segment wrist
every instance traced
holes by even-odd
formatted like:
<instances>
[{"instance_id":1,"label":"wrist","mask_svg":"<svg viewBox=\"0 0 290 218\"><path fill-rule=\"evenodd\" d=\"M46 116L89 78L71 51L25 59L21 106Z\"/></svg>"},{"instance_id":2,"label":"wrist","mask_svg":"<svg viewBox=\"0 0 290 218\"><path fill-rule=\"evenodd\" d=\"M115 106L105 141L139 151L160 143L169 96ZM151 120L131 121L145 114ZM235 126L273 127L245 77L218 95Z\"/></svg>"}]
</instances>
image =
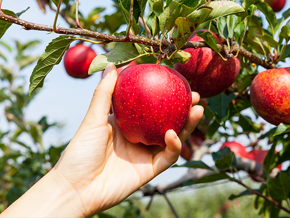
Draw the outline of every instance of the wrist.
<instances>
[{"instance_id":1,"label":"wrist","mask_svg":"<svg viewBox=\"0 0 290 218\"><path fill-rule=\"evenodd\" d=\"M59 173L54 169L53 169L34 185L22 196L8 208L3 214L3 216L8 217L73 217L85 217L81 201L77 193L64 177L63 175Z\"/></svg>"}]
</instances>

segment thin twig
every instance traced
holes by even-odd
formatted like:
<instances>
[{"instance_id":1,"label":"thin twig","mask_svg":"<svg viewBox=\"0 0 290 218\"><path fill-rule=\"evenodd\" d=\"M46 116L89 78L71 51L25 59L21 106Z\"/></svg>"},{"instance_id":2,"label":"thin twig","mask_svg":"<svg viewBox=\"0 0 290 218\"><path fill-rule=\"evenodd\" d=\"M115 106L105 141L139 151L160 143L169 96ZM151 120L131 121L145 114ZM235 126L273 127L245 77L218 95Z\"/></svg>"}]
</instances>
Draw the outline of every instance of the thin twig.
<instances>
[{"instance_id":1,"label":"thin twig","mask_svg":"<svg viewBox=\"0 0 290 218\"><path fill-rule=\"evenodd\" d=\"M80 26L79 15L79 0L76 0L76 16L77 28L82 29L83 29L81 25Z\"/></svg>"},{"instance_id":2,"label":"thin twig","mask_svg":"<svg viewBox=\"0 0 290 218\"><path fill-rule=\"evenodd\" d=\"M167 197L165 193L162 189L158 189L157 187L157 191L161 194L162 194L169 206L171 210L176 218L180 218L179 217L176 211L170 201Z\"/></svg>"},{"instance_id":3,"label":"thin twig","mask_svg":"<svg viewBox=\"0 0 290 218\"><path fill-rule=\"evenodd\" d=\"M130 16L130 19L126 35L126 39L130 39L130 31L133 21L133 14L134 4L134 0L131 0Z\"/></svg>"},{"instance_id":4,"label":"thin twig","mask_svg":"<svg viewBox=\"0 0 290 218\"><path fill-rule=\"evenodd\" d=\"M58 15L59 15L60 7L62 3L62 0L60 0L58 5L55 17L53 27L53 31L57 33L58 33L58 31L56 27L57 23Z\"/></svg>"},{"instance_id":5,"label":"thin twig","mask_svg":"<svg viewBox=\"0 0 290 218\"><path fill-rule=\"evenodd\" d=\"M230 180L235 182L246 188L251 194L254 194L260 197L261 197L266 200L273 204L278 208L285 211L286 212L290 214L290 210L289 210L281 205L277 202L272 199L271 197L267 196L265 196L259 192L256 191L247 186L243 183L240 181L233 178L231 179Z\"/></svg>"}]
</instances>

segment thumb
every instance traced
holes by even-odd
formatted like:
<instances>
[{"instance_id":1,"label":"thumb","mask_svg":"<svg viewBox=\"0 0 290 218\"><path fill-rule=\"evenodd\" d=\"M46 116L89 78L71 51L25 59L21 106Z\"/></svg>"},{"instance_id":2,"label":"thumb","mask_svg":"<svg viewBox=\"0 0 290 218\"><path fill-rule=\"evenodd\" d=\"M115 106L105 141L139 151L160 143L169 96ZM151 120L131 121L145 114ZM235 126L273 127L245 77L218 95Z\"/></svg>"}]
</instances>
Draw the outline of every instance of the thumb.
<instances>
[{"instance_id":1,"label":"thumb","mask_svg":"<svg viewBox=\"0 0 290 218\"><path fill-rule=\"evenodd\" d=\"M103 74L103 77L99 84L95 90L90 106L86 115L85 119L89 119L94 121L98 125L106 125L108 121L108 116L110 109L111 105L111 101L117 79L117 71L116 66L110 63L106 68Z\"/></svg>"}]
</instances>

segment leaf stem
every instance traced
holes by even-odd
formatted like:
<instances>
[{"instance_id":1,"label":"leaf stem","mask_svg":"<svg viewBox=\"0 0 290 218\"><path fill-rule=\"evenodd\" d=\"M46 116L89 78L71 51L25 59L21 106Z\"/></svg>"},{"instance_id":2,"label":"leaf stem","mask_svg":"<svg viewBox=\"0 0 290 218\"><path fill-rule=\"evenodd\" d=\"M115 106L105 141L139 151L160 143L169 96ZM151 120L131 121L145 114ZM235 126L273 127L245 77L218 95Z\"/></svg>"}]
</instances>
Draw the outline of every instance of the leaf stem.
<instances>
[{"instance_id":1,"label":"leaf stem","mask_svg":"<svg viewBox=\"0 0 290 218\"><path fill-rule=\"evenodd\" d=\"M53 31L57 33L58 33L58 31L56 27L56 25L59 13L61 4L62 4L62 0L60 0L58 5L55 17L53 27Z\"/></svg>"}]
</instances>

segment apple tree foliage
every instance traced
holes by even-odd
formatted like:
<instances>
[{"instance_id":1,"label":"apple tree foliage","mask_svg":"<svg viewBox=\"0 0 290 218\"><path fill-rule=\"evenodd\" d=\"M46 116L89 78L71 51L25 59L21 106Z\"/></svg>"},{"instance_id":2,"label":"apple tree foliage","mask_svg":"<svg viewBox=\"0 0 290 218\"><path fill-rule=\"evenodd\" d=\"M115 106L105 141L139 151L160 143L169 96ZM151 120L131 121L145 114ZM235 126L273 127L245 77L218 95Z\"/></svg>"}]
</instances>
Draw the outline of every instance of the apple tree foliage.
<instances>
[{"instance_id":1,"label":"apple tree foliage","mask_svg":"<svg viewBox=\"0 0 290 218\"><path fill-rule=\"evenodd\" d=\"M41 10L53 9L67 21L69 28L57 27L44 27L40 24L32 25L20 18L23 13L32 13L26 9L20 12L1 8L0 25L0 39L11 25L21 25L25 29L52 31L59 35L49 43L40 57L29 56L26 52L36 47L40 41L32 41L25 44L15 41L16 52L12 51L11 46L0 40L1 51L0 80L0 103L5 109L5 116L8 123L7 128L0 127L0 147L1 151L0 168L1 181L0 192L0 211L12 203L48 171L57 161L66 145L44 149L42 137L49 128L58 125L48 123L46 116L38 121L29 121L25 119L25 109L44 84L45 77L62 59L65 52L74 41L80 39L99 44L108 53L95 57L88 73L94 73L105 69L108 64L112 63L119 67L124 66L134 60L138 63L158 63L172 67L176 63L186 63L191 55L183 50L190 36L198 29L210 30L199 34L205 41L206 45L217 52L222 52L222 46L218 44L210 31L218 34L225 39L226 51L241 57L241 69L235 83L224 92L207 100L208 104L199 127L205 133L207 138L218 141L242 135L258 142L263 139L271 147L263 164L263 181L257 190L247 186L234 174L237 170L237 157L227 147L211 154L216 166L209 166L201 161L191 161L179 167L196 168L213 172L211 174L198 179L185 181L184 186L226 180L238 183L245 188L244 192L228 197L232 200L239 197L256 194L255 206L263 217L278 217L281 212L290 214L290 168L282 170L275 176L270 176L273 169L280 164L290 160L289 125L282 123L266 132L264 130L264 122L257 123L258 116L253 109L249 96L249 88L254 78L260 71L259 64L266 68L272 68L287 60L290 55L290 19L290 9L286 10L278 17L269 5L261 0L227 1L183 0L113 0L115 11L111 14L106 14L106 8L95 7L87 16L78 11L78 1L68 0L37 0ZM28 83L18 75L21 70L31 64L35 66L30 78L29 91L22 84ZM139 217L140 212L129 200L124 217ZM17 68L11 65L7 57L14 58ZM30 138L30 144L23 140L23 134ZM252 111L255 117L246 115L245 110ZM275 153L276 145L283 145L279 152ZM107 214L100 214L99 217L111 217Z\"/></svg>"}]
</instances>

